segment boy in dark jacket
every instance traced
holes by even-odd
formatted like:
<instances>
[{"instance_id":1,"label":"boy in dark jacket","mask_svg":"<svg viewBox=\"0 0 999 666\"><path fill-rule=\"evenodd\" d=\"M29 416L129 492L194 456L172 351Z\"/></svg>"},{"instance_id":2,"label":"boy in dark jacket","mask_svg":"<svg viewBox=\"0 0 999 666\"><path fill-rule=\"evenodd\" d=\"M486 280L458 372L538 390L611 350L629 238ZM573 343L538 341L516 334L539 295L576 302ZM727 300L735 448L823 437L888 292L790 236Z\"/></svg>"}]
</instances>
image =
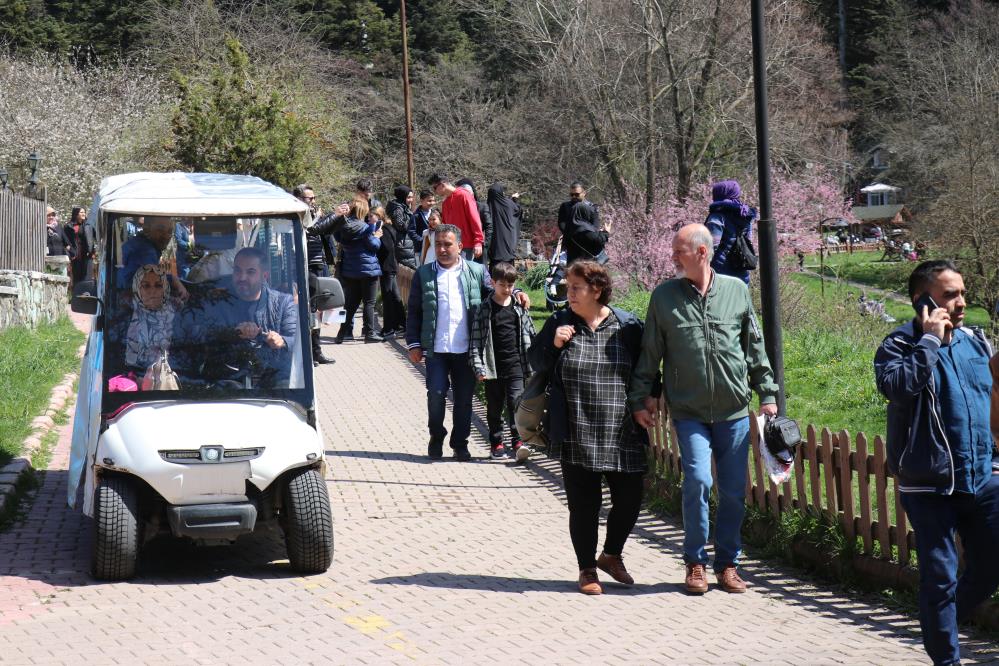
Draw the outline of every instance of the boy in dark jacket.
<instances>
[{"instance_id":1,"label":"boy in dark jacket","mask_svg":"<svg viewBox=\"0 0 999 666\"><path fill-rule=\"evenodd\" d=\"M531 373L528 355L536 330L529 314L512 296L518 274L511 263L501 262L493 267L490 273L494 288L491 298L477 310L472 326L470 359L477 378L484 383L487 406L487 417L492 459L501 459L507 456L507 450L503 442L503 416L504 406L508 411L507 425L511 434L511 454L519 462L526 460L530 452L520 439L514 421L516 406L524 389L525 378Z\"/></svg>"}]
</instances>

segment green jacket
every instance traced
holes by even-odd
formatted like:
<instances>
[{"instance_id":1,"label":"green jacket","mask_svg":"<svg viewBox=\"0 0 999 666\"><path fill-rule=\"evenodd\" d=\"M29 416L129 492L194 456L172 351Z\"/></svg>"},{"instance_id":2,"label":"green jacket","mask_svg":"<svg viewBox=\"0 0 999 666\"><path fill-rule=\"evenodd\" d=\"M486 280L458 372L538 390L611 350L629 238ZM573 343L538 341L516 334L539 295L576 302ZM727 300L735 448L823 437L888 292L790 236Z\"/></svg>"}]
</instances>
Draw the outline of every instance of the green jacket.
<instances>
[{"instance_id":1,"label":"green jacket","mask_svg":"<svg viewBox=\"0 0 999 666\"><path fill-rule=\"evenodd\" d=\"M778 390L765 350L747 286L739 279L715 273L706 296L702 297L688 280L681 278L664 281L653 292L645 322L641 354L633 373L628 396L632 411L642 410L644 398L652 394L654 380L662 362L664 393L673 418L691 419L706 423L733 420L747 415L753 389L758 393L762 404L775 403Z\"/></svg>"},{"instance_id":2,"label":"green jacket","mask_svg":"<svg viewBox=\"0 0 999 666\"><path fill-rule=\"evenodd\" d=\"M420 267L413 276L409 295L406 332L407 349L422 348L427 357L433 355L437 317L438 300L437 291L437 274L438 264L436 260ZM481 264L462 259L461 280L471 345L472 323L480 305L492 293L492 283L488 273Z\"/></svg>"}]
</instances>

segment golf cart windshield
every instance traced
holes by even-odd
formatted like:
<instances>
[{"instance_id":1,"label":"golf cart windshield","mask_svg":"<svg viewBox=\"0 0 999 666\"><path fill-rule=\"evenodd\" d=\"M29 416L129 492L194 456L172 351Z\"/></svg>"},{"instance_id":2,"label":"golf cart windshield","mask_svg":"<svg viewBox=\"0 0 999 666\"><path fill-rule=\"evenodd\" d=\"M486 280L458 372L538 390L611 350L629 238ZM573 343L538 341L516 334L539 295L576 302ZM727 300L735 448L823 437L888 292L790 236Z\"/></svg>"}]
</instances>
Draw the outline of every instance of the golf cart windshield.
<instances>
[{"instance_id":1,"label":"golf cart windshield","mask_svg":"<svg viewBox=\"0 0 999 666\"><path fill-rule=\"evenodd\" d=\"M303 336L309 332L304 290L304 270L301 258L301 227L297 217L180 217L112 215L106 226L105 360L104 413L113 412L122 405L140 400L260 397L287 398L310 407L311 373L304 372Z\"/></svg>"}]
</instances>

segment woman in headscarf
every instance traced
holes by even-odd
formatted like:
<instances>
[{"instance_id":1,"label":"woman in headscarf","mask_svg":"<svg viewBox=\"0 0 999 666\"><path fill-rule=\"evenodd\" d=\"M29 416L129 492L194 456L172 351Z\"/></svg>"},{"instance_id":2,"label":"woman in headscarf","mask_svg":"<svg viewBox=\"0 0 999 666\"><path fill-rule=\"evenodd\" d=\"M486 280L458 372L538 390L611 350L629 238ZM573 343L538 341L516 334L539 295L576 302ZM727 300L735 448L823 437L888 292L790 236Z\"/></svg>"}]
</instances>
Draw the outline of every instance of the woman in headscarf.
<instances>
[{"instance_id":1,"label":"woman in headscarf","mask_svg":"<svg viewBox=\"0 0 999 666\"><path fill-rule=\"evenodd\" d=\"M133 299L133 310L126 334L125 362L127 366L141 374L162 357L163 353L169 350L172 333L175 310L170 298L170 282L167 272L158 265L148 264L139 268L134 274L132 283Z\"/></svg>"},{"instance_id":2,"label":"woman in headscarf","mask_svg":"<svg viewBox=\"0 0 999 666\"><path fill-rule=\"evenodd\" d=\"M505 195L505 186L497 181L488 188L487 201L492 220L492 238L486 239L489 250L489 263L490 269L499 262L506 262L513 263L516 258L516 254L523 214L522 208L516 200L518 193L511 196Z\"/></svg>"},{"instance_id":3,"label":"woman in headscarf","mask_svg":"<svg viewBox=\"0 0 999 666\"><path fill-rule=\"evenodd\" d=\"M736 277L749 284L749 272L732 250L739 236L743 236L751 243L752 233L752 223L757 215L756 209L741 203L741 189L737 181L731 180L716 182L712 187L712 202L709 207L709 213L705 222L713 237L714 253L711 266L717 273Z\"/></svg>"}]
</instances>

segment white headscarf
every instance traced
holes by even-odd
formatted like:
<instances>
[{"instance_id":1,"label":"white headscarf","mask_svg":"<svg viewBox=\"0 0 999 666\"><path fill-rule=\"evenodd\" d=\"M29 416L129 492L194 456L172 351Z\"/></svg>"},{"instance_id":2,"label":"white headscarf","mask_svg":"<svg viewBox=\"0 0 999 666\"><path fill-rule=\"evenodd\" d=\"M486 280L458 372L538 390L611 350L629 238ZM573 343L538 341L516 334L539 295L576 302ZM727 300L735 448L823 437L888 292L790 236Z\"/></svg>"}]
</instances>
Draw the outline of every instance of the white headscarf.
<instances>
[{"instance_id":1,"label":"white headscarf","mask_svg":"<svg viewBox=\"0 0 999 666\"><path fill-rule=\"evenodd\" d=\"M167 272L158 265L148 264L139 268L134 275L132 283L133 304L134 308L126 335L126 364L135 367L147 368L159 359L162 352L168 351L172 332L174 308L170 300L170 283ZM155 310L148 309L142 302L140 295L140 285L143 278L150 272L155 273L164 284L164 300L162 306Z\"/></svg>"}]
</instances>

